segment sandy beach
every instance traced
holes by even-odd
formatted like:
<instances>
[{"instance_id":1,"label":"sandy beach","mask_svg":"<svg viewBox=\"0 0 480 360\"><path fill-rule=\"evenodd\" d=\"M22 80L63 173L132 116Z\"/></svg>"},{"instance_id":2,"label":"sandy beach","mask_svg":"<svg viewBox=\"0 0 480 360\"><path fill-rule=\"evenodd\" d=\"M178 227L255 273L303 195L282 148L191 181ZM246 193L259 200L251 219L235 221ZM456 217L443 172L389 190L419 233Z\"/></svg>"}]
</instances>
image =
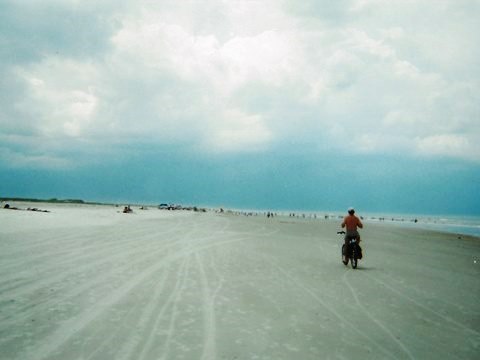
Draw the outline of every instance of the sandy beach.
<instances>
[{"instance_id":1,"label":"sandy beach","mask_svg":"<svg viewBox=\"0 0 480 360\"><path fill-rule=\"evenodd\" d=\"M356 271L340 262L341 237L335 234L340 224L333 220L250 217L227 214L134 209L134 214L123 214L117 207L34 204L48 213L0 209L0 358L5 360L126 359L405 359L477 359L480 348L480 238L367 223L362 233L364 257Z\"/></svg>"}]
</instances>

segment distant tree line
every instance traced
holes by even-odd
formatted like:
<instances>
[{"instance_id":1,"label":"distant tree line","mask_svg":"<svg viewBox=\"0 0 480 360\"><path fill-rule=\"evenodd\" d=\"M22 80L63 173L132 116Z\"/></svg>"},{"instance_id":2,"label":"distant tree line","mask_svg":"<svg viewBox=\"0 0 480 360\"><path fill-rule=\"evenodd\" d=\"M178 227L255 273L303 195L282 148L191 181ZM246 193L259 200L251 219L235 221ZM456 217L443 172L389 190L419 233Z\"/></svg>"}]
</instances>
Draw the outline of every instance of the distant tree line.
<instances>
[{"instance_id":1,"label":"distant tree line","mask_svg":"<svg viewBox=\"0 0 480 360\"><path fill-rule=\"evenodd\" d=\"M0 201L11 201L28 202L32 202L53 203L65 203L86 204L91 204L93 203L88 203L80 199L59 199L55 198L47 199L25 198L20 198L10 197L8 198L0 197Z\"/></svg>"}]
</instances>

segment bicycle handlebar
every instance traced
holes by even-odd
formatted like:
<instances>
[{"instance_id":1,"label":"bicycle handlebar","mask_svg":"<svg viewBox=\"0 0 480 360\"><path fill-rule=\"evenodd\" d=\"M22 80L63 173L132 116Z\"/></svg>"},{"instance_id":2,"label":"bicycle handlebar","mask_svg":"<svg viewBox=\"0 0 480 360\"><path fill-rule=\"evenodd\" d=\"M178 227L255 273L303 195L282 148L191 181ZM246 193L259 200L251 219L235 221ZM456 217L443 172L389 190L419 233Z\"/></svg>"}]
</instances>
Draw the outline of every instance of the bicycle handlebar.
<instances>
[{"instance_id":1,"label":"bicycle handlebar","mask_svg":"<svg viewBox=\"0 0 480 360\"><path fill-rule=\"evenodd\" d=\"M345 234L345 231L338 231L337 234Z\"/></svg>"}]
</instances>

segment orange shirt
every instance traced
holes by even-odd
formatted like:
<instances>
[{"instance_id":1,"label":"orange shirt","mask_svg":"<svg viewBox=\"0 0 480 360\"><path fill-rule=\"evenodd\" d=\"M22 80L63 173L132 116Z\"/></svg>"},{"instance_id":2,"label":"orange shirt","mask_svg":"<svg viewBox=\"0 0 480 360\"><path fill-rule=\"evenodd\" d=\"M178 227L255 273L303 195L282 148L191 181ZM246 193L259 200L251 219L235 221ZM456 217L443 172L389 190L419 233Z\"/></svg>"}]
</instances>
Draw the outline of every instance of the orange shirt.
<instances>
[{"instance_id":1,"label":"orange shirt","mask_svg":"<svg viewBox=\"0 0 480 360\"><path fill-rule=\"evenodd\" d=\"M345 217L344 220L341 225L343 227L342 228L346 226L347 231L356 231L357 229L357 227L362 228L363 228L363 225L358 217L354 215L349 215Z\"/></svg>"}]
</instances>

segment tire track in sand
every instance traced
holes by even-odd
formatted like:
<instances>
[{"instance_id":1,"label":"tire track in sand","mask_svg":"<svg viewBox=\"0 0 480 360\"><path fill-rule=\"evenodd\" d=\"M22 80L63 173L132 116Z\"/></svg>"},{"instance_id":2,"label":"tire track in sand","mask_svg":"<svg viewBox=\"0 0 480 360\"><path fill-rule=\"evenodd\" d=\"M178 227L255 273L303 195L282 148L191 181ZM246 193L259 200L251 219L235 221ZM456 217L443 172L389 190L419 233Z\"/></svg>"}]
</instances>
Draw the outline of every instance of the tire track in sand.
<instances>
[{"instance_id":1,"label":"tire track in sand","mask_svg":"<svg viewBox=\"0 0 480 360\"><path fill-rule=\"evenodd\" d=\"M53 297L49 296L44 299L37 299L34 306L27 304L20 308L16 308L18 313L6 313L6 317L2 318L2 327L11 325L29 319L36 313L44 311L59 304L75 298L80 295L88 292L89 289L93 289L104 283L108 284L110 279L115 276L115 273L105 272L99 272L95 277L84 283L76 286L70 291L64 294L60 297ZM120 252L114 256L95 262L86 262L80 267L75 267L71 272L56 274L37 284L32 288L25 288L19 291L9 293L9 297L16 297L36 291L37 289L44 288L70 277L75 273L80 273L85 268L97 268L102 264L107 264L113 260L118 259L126 259L132 256L132 253ZM144 250L133 255L136 260L125 263L130 267L134 267L145 263L152 260L158 259L159 254L163 254L165 251L178 245L179 240L158 248L153 252ZM117 268L116 272L123 269Z\"/></svg>"},{"instance_id":2,"label":"tire track in sand","mask_svg":"<svg viewBox=\"0 0 480 360\"><path fill-rule=\"evenodd\" d=\"M143 352L147 349L150 349L152 346L151 342L154 339L153 334L157 333L160 320L163 316L163 314L166 310L168 305L172 303L172 310L171 314L168 328L167 335L164 345L163 353L160 359L168 359L168 355L170 348L170 344L174 335L175 325L177 319L178 309L178 303L181 297L182 291L184 290L186 281L188 277L190 261L190 256L186 256L184 263L184 270L182 275L177 282L175 289L172 293L171 297L162 309L161 314L158 318L156 325L151 333L150 341L147 344L139 357L139 359L143 360L148 352Z\"/></svg>"},{"instance_id":3,"label":"tire track in sand","mask_svg":"<svg viewBox=\"0 0 480 360\"><path fill-rule=\"evenodd\" d=\"M343 281L349 289L358 307L362 310L364 314L387 334L400 348L410 359L416 359L413 355L408 349L391 331L388 327L379 320L374 317L363 305L359 300L357 295L347 278L347 274L350 272L345 272L342 278Z\"/></svg>"},{"instance_id":4,"label":"tire track in sand","mask_svg":"<svg viewBox=\"0 0 480 360\"><path fill-rule=\"evenodd\" d=\"M246 238L232 238L228 240L219 241L197 246L166 256L163 261L152 265L132 278L122 286L114 291L103 299L93 307L87 308L81 313L63 322L56 330L51 333L38 344L25 349L19 358L27 358L31 360L42 360L48 358L49 355L64 344L75 335L117 303L136 287L158 271L181 259L186 257L198 251L203 251L215 247L237 242L244 241ZM173 316L170 322L171 331L173 332L174 320ZM169 351L167 346L164 356ZM168 341L166 345L170 346Z\"/></svg>"},{"instance_id":5,"label":"tire track in sand","mask_svg":"<svg viewBox=\"0 0 480 360\"><path fill-rule=\"evenodd\" d=\"M9 291L4 294L11 298L16 298L24 295L28 295L38 290L53 286L58 283L62 283L68 279L72 279L74 275L82 274L84 270L96 269L96 277L90 278L88 282L74 286L73 290L59 297L52 298L50 293L45 293L44 298L36 296L35 306L27 304L22 308L16 307L16 312L3 311L2 327L23 321L33 316L35 312L45 311L49 308L85 293L90 289L94 288L103 283L108 284L108 280L113 278L120 272L125 271L126 267L116 267L111 271L98 271L100 266L105 266L109 267L110 264L123 260L127 267L132 268L150 261L157 259L159 254L162 255L168 250L180 245L184 239L192 235L197 227L193 226L187 233L178 238L170 239L167 242L156 245L153 252L151 247L144 247L145 240L140 245L133 239L129 237L120 246L114 247L115 251L111 252L107 251L99 257L97 253L95 258L81 256L82 261L80 266L70 266L69 270L65 272L56 272L52 275L40 281L33 279L29 281L34 285L21 287L13 291ZM146 240L156 238L159 233L151 232ZM136 260L134 261L126 261L132 257ZM133 250L137 251L134 253L130 252ZM13 306L14 303L7 304ZM93 261L84 261L89 259ZM134 245L133 249L130 244Z\"/></svg>"},{"instance_id":6,"label":"tire track in sand","mask_svg":"<svg viewBox=\"0 0 480 360\"><path fill-rule=\"evenodd\" d=\"M204 337L205 337L202 355L201 356L202 360L216 359L216 327L215 304L216 297L223 285L223 279L220 279L219 283L215 290L212 292L202 259L201 260L198 251L195 255L199 271L202 290L204 325Z\"/></svg>"},{"instance_id":7,"label":"tire track in sand","mask_svg":"<svg viewBox=\"0 0 480 360\"><path fill-rule=\"evenodd\" d=\"M166 282L170 268L167 268L162 274L162 276L156 284L154 293L147 306L142 312L141 316L136 325L136 328L143 329L152 317L155 310L154 305L158 303L160 296L165 288ZM135 332L133 335L128 337L128 338L123 344L115 358L118 360L125 359L130 359L137 345L141 342L142 338ZM95 350L85 357L85 360L90 360L111 342L115 339L122 330L121 328L117 328L113 333L98 346ZM138 307L131 307L128 312L123 318L128 319L130 314L135 312L141 305L136 306ZM129 327L130 323L128 322L127 326Z\"/></svg>"},{"instance_id":8,"label":"tire track in sand","mask_svg":"<svg viewBox=\"0 0 480 360\"><path fill-rule=\"evenodd\" d=\"M142 331L141 335L136 332L128 337L116 354L115 359L120 360L138 358L134 354L139 352L138 348L141 347L142 351L147 353L152 344L153 338L160 328L159 324L164 317L165 313L171 304L176 291L171 292L168 298L163 302L160 301L165 290L166 281L168 277L167 273L171 272L171 267L168 267L163 273L148 303L141 312L140 317L136 323L135 328ZM174 273L180 276L177 280L175 288L177 288L186 264L186 258ZM175 244L179 244L192 233L196 231L201 222L196 222L190 231L180 239L177 239ZM108 340L102 346L104 347L116 337L111 335ZM94 352L88 359L95 355L99 350ZM146 341L144 334L148 333Z\"/></svg>"},{"instance_id":9,"label":"tire track in sand","mask_svg":"<svg viewBox=\"0 0 480 360\"><path fill-rule=\"evenodd\" d=\"M162 262L151 266L142 272L133 277L123 286L117 289L103 299L93 307L86 309L81 313L65 321L54 331L50 334L38 345L25 349L25 354L19 358L27 358L31 360L38 360L47 358L54 351L83 329L89 324L96 319L126 296L134 289L159 270L182 258L183 254L175 254L170 256Z\"/></svg>"},{"instance_id":10,"label":"tire track in sand","mask_svg":"<svg viewBox=\"0 0 480 360\"><path fill-rule=\"evenodd\" d=\"M23 244L15 248L13 252L7 253L9 259L15 259L10 261L1 261L0 272L4 272L8 269L23 268L27 266L31 266L37 261L52 258L60 258L68 263L70 255L79 249L88 254L88 250L98 250L104 248L109 248L113 246L128 242L140 237L148 236L151 232L150 228L130 229L124 225L116 229L115 233L111 234L108 239L101 236L103 227L98 227L91 229L81 229L81 231L75 232L76 228L65 234L62 233L58 235L34 239L35 246L31 246L32 241L27 241ZM174 223L171 228L165 231L167 236L169 232L173 232L182 224ZM95 240L99 238L103 239L101 243ZM27 253L33 256L23 256Z\"/></svg>"},{"instance_id":11,"label":"tire track in sand","mask_svg":"<svg viewBox=\"0 0 480 360\"><path fill-rule=\"evenodd\" d=\"M136 358L140 360L145 359L149 352L153 347L157 336L161 327L160 325L167 311L171 307L173 308L176 301L178 300L184 285L188 273L189 261L189 257L184 257L179 267L177 280L173 289L167 299L163 303L158 311L158 315L154 319L147 337L142 341L137 342L134 346L130 345L126 352L121 352L117 358L121 360L131 358L131 356L139 346L141 350ZM152 306L146 311L142 317L146 320L155 312L155 303L159 304L158 300L160 299L161 291L156 292L156 300L151 301ZM170 318L174 318L173 310ZM169 333L173 331L174 330L170 330ZM165 342L166 344L169 338Z\"/></svg>"},{"instance_id":12,"label":"tire track in sand","mask_svg":"<svg viewBox=\"0 0 480 360\"><path fill-rule=\"evenodd\" d=\"M83 242L80 239L86 236L85 234L76 234L71 242L76 244L76 246L65 249L62 244L57 244L56 248L62 248L62 251L58 253L52 252L47 248L44 253L39 253L36 258L27 258L29 268L37 266L32 260L47 259L55 258L55 262L48 262L36 272L37 279L43 277L43 275L53 271L59 276L66 276L71 274L57 271L68 265L68 269L73 269L77 272L82 269L91 267L92 263L85 260L95 259L101 263L105 263L113 260L116 254L125 254L126 249L133 251L138 249L143 250L143 243L138 244L136 240L138 234L142 235L143 242L148 239L157 237L158 233L148 228L141 231L131 231L125 232L123 228L118 234L113 234L101 243L87 246L83 246ZM23 287L33 283L37 288L43 284L36 279L19 279L25 266L21 256L14 263L0 269L2 280L0 283L0 293L14 289L3 287L10 281L14 281L13 286L16 288ZM176 223L172 229L169 229L162 233L162 237L168 237L171 232L173 233L178 226ZM68 254L59 259L58 256L64 253ZM80 266L73 266L73 262L78 262ZM10 268L10 275L5 271ZM120 239L116 239L117 235Z\"/></svg>"},{"instance_id":13,"label":"tire track in sand","mask_svg":"<svg viewBox=\"0 0 480 360\"><path fill-rule=\"evenodd\" d=\"M329 312L342 322L348 325L350 325L350 321L320 298L312 289L303 284L286 270L280 266L272 259L265 256L265 261L269 262L275 268L299 288L312 297L317 302L321 305ZM348 328L363 338L377 347L385 355L389 358L396 359L396 356L389 351L376 341L363 333L355 327L350 327Z\"/></svg>"},{"instance_id":14,"label":"tire track in sand","mask_svg":"<svg viewBox=\"0 0 480 360\"><path fill-rule=\"evenodd\" d=\"M450 323L476 336L480 336L480 332L470 328L459 322L424 305L415 299L410 297L392 286L381 280L368 274L364 274L368 277L379 284L388 289L397 295L412 303L423 310L440 318L448 323Z\"/></svg>"}]
</instances>

